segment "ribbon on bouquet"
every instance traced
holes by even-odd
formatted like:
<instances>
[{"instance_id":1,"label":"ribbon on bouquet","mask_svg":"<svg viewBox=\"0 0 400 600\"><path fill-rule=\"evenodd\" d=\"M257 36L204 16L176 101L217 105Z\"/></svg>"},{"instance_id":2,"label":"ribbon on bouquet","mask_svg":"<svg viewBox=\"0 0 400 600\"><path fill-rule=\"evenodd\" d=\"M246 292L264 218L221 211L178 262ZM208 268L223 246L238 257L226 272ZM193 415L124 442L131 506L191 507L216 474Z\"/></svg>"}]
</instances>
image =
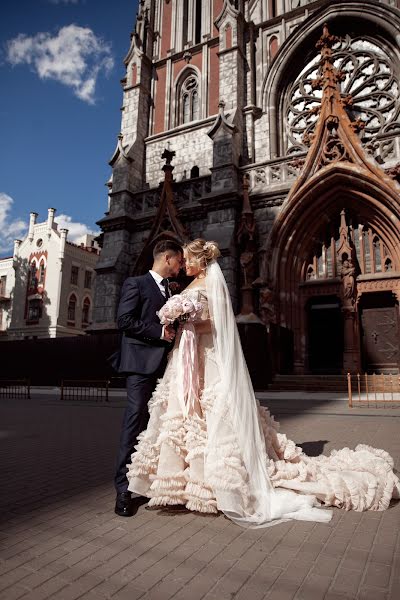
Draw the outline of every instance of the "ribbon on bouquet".
<instances>
[{"instance_id":1,"label":"ribbon on bouquet","mask_svg":"<svg viewBox=\"0 0 400 600\"><path fill-rule=\"evenodd\" d=\"M197 343L195 329L193 323L187 322L183 328L180 340L178 352L178 373L181 372L182 376L178 382L178 398L182 411L183 415L188 416L190 409L194 407L199 394L199 371L198 362Z\"/></svg>"}]
</instances>

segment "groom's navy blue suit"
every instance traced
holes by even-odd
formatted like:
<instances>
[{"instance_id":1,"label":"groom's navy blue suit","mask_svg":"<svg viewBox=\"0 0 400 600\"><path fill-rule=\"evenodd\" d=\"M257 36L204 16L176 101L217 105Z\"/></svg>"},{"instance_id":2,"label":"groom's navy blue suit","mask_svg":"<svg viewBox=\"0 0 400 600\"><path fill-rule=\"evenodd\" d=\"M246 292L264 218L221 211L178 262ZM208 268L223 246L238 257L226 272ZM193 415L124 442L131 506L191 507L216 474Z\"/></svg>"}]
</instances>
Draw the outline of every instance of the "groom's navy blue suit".
<instances>
[{"instance_id":1,"label":"groom's navy blue suit","mask_svg":"<svg viewBox=\"0 0 400 600\"><path fill-rule=\"evenodd\" d=\"M130 457L137 442L137 435L146 428L149 416L147 404L155 388L158 378L164 373L167 357L171 344L161 339L162 329L157 313L166 301L157 283L150 273L141 276L127 278L123 285L117 315L117 321L118 327L123 333L118 371L127 374L127 391L128 403L123 419L115 479L115 486L118 493L126 492L128 487L126 464L130 462Z\"/></svg>"}]
</instances>

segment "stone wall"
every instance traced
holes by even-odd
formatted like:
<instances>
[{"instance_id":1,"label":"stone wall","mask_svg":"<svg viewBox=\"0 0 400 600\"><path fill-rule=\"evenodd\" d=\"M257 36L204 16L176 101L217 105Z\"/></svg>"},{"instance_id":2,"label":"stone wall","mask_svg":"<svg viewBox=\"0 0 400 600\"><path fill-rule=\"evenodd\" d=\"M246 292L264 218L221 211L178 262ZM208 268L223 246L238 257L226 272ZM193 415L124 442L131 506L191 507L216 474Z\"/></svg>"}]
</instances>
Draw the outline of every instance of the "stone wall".
<instances>
[{"instance_id":1,"label":"stone wall","mask_svg":"<svg viewBox=\"0 0 400 600\"><path fill-rule=\"evenodd\" d=\"M166 138L165 136L153 139L148 139L146 143L146 183L151 187L156 187L163 178L163 174L161 170L161 160L160 158L168 142L170 150L175 151L176 155L173 162L174 166L174 178L178 181L190 178L190 171L193 166L198 166L200 171L200 176L209 174L212 166L212 142L207 133L210 128L213 120L209 120L202 126L194 128L192 126L186 127L177 133L173 133Z\"/></svg>"}]
</instances>

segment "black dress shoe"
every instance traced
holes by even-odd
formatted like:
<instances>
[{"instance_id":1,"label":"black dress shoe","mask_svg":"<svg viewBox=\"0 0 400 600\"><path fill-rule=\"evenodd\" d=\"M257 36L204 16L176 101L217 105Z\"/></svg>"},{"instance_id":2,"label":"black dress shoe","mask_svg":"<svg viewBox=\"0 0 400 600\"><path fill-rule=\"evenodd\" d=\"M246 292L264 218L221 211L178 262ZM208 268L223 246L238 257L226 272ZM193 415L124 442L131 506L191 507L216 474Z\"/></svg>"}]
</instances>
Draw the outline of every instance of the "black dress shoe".
<instances>
[{"instance_id":1,"label":"black dress shoe","mask_svg":"<svg viewBox=\"0 0 400 600\"><path fill-rule=\"evenodd\" d=\"M115 512L118 516L126 517L130 517L134 515L134 508L133 503L130 492L121 492L123 493L118 493L116 497Z\"/></svg>"}]
</instances>

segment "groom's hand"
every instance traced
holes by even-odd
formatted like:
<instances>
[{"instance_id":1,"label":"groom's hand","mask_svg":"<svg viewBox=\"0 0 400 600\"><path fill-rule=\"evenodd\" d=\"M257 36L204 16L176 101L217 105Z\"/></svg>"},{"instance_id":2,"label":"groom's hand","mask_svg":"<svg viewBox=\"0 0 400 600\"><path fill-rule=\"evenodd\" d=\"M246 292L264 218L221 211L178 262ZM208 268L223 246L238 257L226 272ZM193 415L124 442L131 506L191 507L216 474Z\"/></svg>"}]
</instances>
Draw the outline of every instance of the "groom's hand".
<instances>
[{"instance_id":1,"label":"groom's hand","mask_svg":"<svg viewBox=\"0 0 400 600\"><path fill-rule=\"evenodd\" d=\"M169 342L171 342L174 340L175 336L175 331L171 325L169 325L163 327L162 338L163 339Z\"/></svg>"}]
</instances>

